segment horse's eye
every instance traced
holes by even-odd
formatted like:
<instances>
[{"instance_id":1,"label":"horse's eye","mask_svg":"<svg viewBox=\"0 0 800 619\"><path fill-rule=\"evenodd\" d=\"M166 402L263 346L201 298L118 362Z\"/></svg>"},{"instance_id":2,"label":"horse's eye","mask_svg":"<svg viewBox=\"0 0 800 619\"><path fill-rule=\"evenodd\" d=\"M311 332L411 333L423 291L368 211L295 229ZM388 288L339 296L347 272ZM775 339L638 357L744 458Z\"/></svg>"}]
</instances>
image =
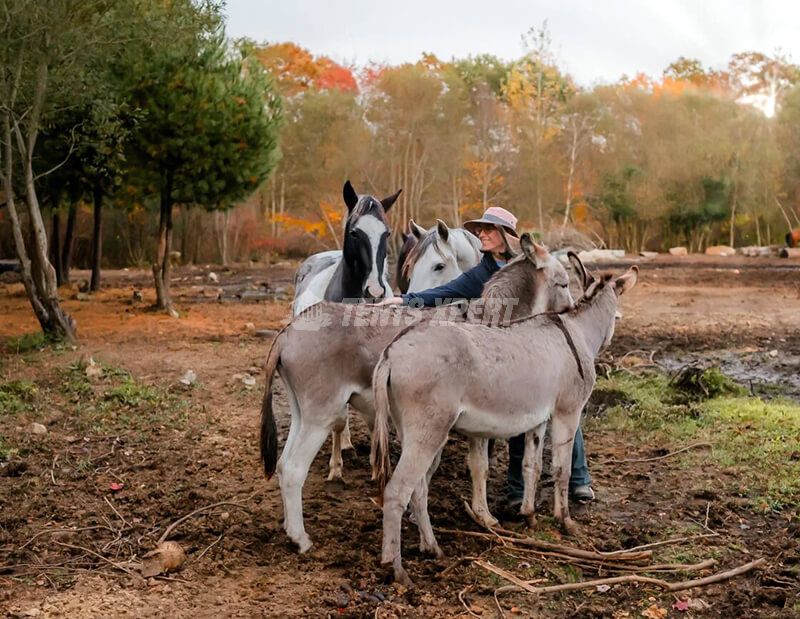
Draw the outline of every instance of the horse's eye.
<instances>
[{"instance_id":1,"label":"horse's eye","mask_svg":"<svg viewBox=\"0 0 800 619\"><path fill-rule=\"evenodd\" d=\"M439 272L444 270L445 268L445 264L441 263L439 263L434 266L434 271Z\"/></svg>"}]
</instances>

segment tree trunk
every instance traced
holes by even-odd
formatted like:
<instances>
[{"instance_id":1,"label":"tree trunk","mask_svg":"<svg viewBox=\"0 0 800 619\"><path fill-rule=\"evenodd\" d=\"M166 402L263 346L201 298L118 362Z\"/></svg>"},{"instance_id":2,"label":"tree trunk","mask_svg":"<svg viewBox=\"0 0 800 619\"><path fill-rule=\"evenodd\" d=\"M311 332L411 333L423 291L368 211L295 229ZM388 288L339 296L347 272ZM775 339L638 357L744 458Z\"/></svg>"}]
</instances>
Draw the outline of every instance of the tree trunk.
<instances>
[{"instance_id":1,"label":"tree trunk","mask_svg":"<svg viewBox=\"0 0 800 619\"><path fill-rule=\"evenodd\" d=\"M50 240L50 262L55 266L57 285L62 286L65 282L63 271L63 265L61 261L60 226L60 214L55 206L52 215L52 220Z\"/></svg>"},{"instance_id":2,"label":"tree trunk","mask_svg":"<svg viewBox=\"0 0 800 619\"><path fill-rule=\"evenodd\" d=\"M69 283L70 277L71 262L74 243L74 232L77 214L77 206L72 202L69 207L67 220L63 243L61 259L61 264L64 281L64 283Z\"/></svg>"},{"instance_id":3,"label":"tree trunk","mask_svg":"<svg viewBox=\"0 0 800 619\"><path fill-rule=\"evenodd\" d=\"M562 229L565 228L569 220L571 204L572 190L578 144L578 129L573 127L573 140L571 145L568 178L566 192L565 211L562 225Z\"/></svg>"},{"instance_id":4,"label":"tree trunk","mask_svg":"<svg viewBox=\"0 0 800 619\"><path fill-rule=\"evenodd\" d=\"M75 340L75 324L71 317L61 309L58 294L56 272L48 259L47 236L35 189L32 161L32 152L36 142L39 114L46 84L47 71L40 66L38 74L33 108L29 117L27 135L23 137L21 129L16 123L14 129L19 150L23 155L23 165L30 240L29 244L30 258L14 202L13 183L13 157L11 121L8 115L4 115L5 161L3 180L9 212L11 218L17 252L23 270L23 282L36 316L44 332L58 339Z\"/></svg>"},{"instance_id":5,"label":"tree trunk","mask_svg":"<svg viewBox=\"0 0 800 619\"><path fill-rule=\"evenodd\" d=\"M100 273L102 250L102 205L103 191L99 185L95 185L93 189L93 201L94 211L93 228L91 277L90 290L94 292L99 290L100 286Z\"/></svg>"},{"instance_id":6,"label":"tree trunk","mask_svg":"<svg viewBox=\"0 0 800 619\"><path fill-rule=\"evenodd\" d=\"M157 308L166 310L173 318L178 316L172 305L170 293L170 254L173 224L172 219L172 171L167 171L162 182L161 195L158 250L157 261L152 265L157 297L156 304Z\"/></svg>"},{"instance_id":7,"label":"tree trunk","mask_svg":"<svg viewBox=\"0 0 800 619\"><path fill-rule=\"evenodd\" d=\"M222 211L221 243L221 258L223 266L227 266L229 261L228 253L229 253L228 241L229 225L230 214L228 209Z\"/></svg>"},{"instance_id":8,"label":"tree trunk","mask_svg":"<svg viewBox=\"0 0 800 619\"><path fill-rule=\"evenodd\" d=\"M729 243L729 247L734 247L735 237L735 217L736 213L737 201L738 186L735 182L731 210L730 224Z\"/></svg>"}]
</instances>

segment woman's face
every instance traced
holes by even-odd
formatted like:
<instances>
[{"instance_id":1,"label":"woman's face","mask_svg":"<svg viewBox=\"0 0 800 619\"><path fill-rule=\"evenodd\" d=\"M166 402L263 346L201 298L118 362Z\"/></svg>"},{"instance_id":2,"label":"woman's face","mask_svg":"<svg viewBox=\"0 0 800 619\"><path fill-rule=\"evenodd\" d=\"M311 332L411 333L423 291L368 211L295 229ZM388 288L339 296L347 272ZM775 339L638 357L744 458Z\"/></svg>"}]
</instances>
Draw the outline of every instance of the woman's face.
<instances>
[{"instance_id":1,"label":"woman's face","mask_svg":"<svg viewBox=\"0 0 800 619\"><path fill-rule=\"evenodd\" d=\"M500 232L497 227L491 224L484 224L480 226L477 234L482 245L481 250L485 252L497 253L501 253L505 251L505 246Z\"/></svg>"}]
</instances>

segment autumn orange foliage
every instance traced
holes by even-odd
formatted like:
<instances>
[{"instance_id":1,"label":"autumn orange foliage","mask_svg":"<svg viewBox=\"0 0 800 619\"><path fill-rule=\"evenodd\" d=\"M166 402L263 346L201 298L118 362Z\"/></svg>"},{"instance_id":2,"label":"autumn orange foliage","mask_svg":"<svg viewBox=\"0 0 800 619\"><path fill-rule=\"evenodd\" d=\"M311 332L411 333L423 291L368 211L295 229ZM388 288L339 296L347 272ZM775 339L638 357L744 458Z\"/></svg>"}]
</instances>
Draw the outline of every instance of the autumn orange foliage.
<instances>
[{"instance_id":1,"label":"autumn orange foliage","mask_svg":"<svg viewBox=\"0 0 800 619\"><path fill-rule=\"evenodd\" d=\"M357 83L350 68L343 66L324 56L315 57L307 50L293 43L288 42L267 45L256 50L254 55L275 78L282 93L287 96L292 96L311 88L319 90L339 90L349 92L358 92Z\"/></svg>"}]
</instances>

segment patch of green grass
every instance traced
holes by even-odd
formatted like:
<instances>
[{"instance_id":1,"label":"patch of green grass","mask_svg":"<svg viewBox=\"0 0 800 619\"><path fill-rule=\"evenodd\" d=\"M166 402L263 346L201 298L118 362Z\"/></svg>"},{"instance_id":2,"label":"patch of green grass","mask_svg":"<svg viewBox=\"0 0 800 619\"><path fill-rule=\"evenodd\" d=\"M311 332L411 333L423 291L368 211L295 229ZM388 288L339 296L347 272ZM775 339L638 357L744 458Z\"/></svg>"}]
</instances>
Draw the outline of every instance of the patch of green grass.
<instances>
[{"instance_id":1,"label":"patch of green grass","mask_svg":"<svg viewBox=\"0 0 800 619\"><path fill-rule=\"evenodd\" d=\"M38 392L37 386L29 381L21 380L17 380L0 383L0 415L6 415L19 413L27 408L27 403L31 402Z\"/></svg>"},{"instance_id":2,"label":"patch of green grass","mask_svg":"<svg viewBox=\"0 0 800 619\"><path fill-rule=\"evenodd\" d=\"M111 433L131 430L145 432L158 428L178 428L184 426L188 413L187 403L163 388L138 382L124 369L100 364L100 373L92 377L87 376L85 362L70 364L63 372L60 390L75 408L72 418L80 430L101 433Z\"/></svg>"},{"instance_id":3,"label":"patch of green grass","mask_svg":"<svg viewBox=\"0 0 800 619\"><path fill-rule=\"evenodd\" d=\"M32 333L8 338L7 343L8 349L13 353L18 354L22 354L37 350L42 350L52 343L51 338L42 331Z\"/></svg>"},{"instance_id":4,"label":"patch of green grass","mask_svg":"<svg viewBox=\"0 0 800 619\"><path fill-rule=\"evenodd\" d=\"M121 384L110 388L104 392L103 398L107 403L117 404L133 408L143 405L155 403L159 400L160 394L152 387L136 383L134 380L129 377Z\"/></svg>"},{"instance_id":5,"label":"patch of green grass","mask_svg":"<svg viewBox=\"0 0 800 619\"><path fill-rule=\"evenodd\" d=\"M12 447L6 440L3 436L0 436L0 460L7 460L14 456L18 453L18 449Z\"/></svg>"},{"instance_id":6,"label":"patch of green grass","mask_svg":"<svg viewBox=\"0 0 800 619\"><path fill-rule=\"evenodd\" d=\"M664 375L654 374L637 377L626 374L618 374L598 381L598 389L611 389L622 392L628 405L609 407L603 419L593 421L612 431L638 437L642 444L665 445L674 450L696 442L707 442L713 445L712 452L687 452L672 459L671 466L689 466L701 457L716 469L729 471L736 479L736 486L725 490L749 498L755 507L764 511L800 506L800 459L797 454L800 443L800 404L784 399L765 400L745 395L717 370L705 372L710 382L704 387L717 395L703 400L687 398L685 386L679 388Z\"/></svg>"}]
</instances>

